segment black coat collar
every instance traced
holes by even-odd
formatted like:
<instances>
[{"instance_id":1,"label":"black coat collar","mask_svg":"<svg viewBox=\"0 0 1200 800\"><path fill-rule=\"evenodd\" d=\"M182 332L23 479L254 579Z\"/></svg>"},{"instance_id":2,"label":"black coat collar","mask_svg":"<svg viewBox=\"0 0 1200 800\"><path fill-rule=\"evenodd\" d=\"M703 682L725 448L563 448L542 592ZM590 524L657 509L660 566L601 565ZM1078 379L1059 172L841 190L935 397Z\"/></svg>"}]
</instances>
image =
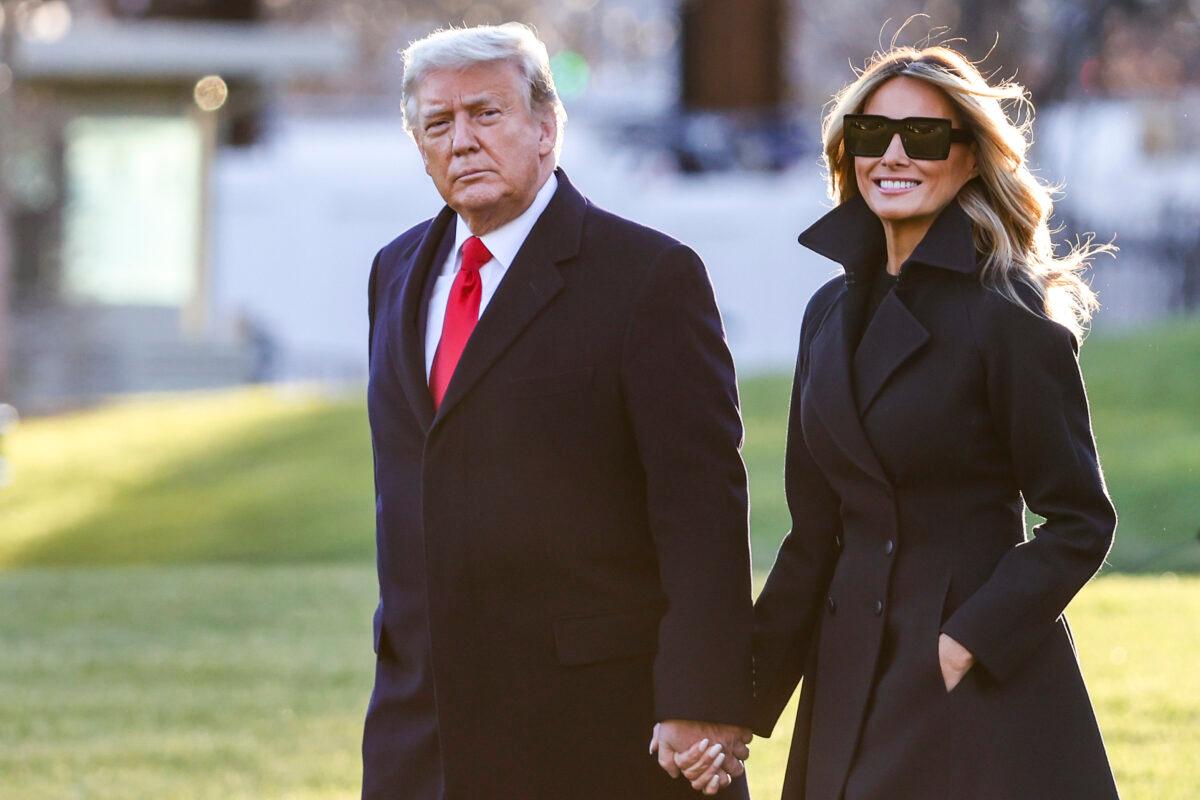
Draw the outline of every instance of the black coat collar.
<instances>
[{"instance_id":1,"label":"black coat collar","mask_svg":"<svg viewBox=\"0 0 1200 800\"><path fill-rule=\"evenodd\" d=\"M459 402L485 372L564 285L558 266L579 253L588 200L571 184L562 168L556 169L558 186L548 206L537 220L479 320L447 388L444 400L435 413L426 380L423 325L418 326L428 275L441 264L436 257L444 236L451 236L455 212L447 206L429 224L413 256L401 292L397 369L419 421L427 432L445 417Z\"/></svg>"},{"instance_id":2,"label":"black coat collar","mask_svg":"<svg viewBox=\"0 0 1200 800\"><path fill-rule=\"evenodd\" d=\"M836 207L797 237L800 244L842 265L846 270L848 282L853 283L877 270L887 255L883 225L868 206L862 196L858 195ZM937 217L906 263L939 268L965 274L975 274L978 264L978 255L975 247L971 220L955 199Z\"/></svg>"},{"instance_id":3,"label":"black coat collar","mask_svg":"<svg viewBox=\"0 0 1200 800\"><path fill-rule=\"evenodd\" d=\"M812 408L844 455L864 472L887 485L891 481L863 429L862 418L899 368L923 350L930 338L930 333L895 292L888 293L863 332L864 316L873 278L887 255L883 225L859 196L830 211L799 237L800 243L820 254L844 265L847 287L837 298L811 342L809 379L806 388ZM970 219L955 200L942 211L902 268L906 277L912 264L936 268L960 274L974 274L978 263Z\"/></svg>"}]
</instances>

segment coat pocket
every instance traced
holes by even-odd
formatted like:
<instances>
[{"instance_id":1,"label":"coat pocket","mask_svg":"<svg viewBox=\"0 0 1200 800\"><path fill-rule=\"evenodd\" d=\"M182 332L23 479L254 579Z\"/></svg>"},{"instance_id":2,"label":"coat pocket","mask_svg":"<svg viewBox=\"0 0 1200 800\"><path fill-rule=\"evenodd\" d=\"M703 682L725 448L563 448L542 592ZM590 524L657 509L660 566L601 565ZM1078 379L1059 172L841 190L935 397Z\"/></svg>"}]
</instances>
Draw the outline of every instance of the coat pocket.
<instances>
[{"instance_id":1,"label":"coat pocket","mask_svg":"<svg viewBox=\"0 0 1200 800\"><path fill-rule=\"evenodd\" d=\"M659 608L644 608L634 610L579 617L559 618L553 623L556 652L559 663L565 666L576 666L629 657L652 654L657 651L658 629L662 613Z\"/></svg>"},{"instance_id":2,"label":"coat pocket","mask_svg":"<svg viewBox=\"0 0 1200 800\"><path fill-rule=\"evenodd\" d=\"M511 379L509 385L509 394L514 397L533 397L560 394L583 390L590 385L593 372L591 367L550 374L516 378Z\"/></svg>"},{"instance_id":3,"label":"coat pocket","mask_svg":"<svg viewBox=\"0 0 1200 800\"><path fill-rule=\"evenodd\" d=\"M948 607L952 579L949 572L942 580L936 595L937 617L932 636L932 650L934 670L937 677L937 684L943 694L952 694L957 690L958 686L953 690L947 690L941 668L940 651L941 626L949 616Z\"/></svg>"}]
</instances>

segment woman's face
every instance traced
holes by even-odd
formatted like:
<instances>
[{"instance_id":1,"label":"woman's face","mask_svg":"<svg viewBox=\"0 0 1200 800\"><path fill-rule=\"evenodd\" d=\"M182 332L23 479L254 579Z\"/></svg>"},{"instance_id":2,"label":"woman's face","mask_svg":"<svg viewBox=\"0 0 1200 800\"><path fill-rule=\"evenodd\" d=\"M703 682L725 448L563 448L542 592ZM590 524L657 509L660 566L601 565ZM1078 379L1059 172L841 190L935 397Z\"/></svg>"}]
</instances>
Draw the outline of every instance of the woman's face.
<instances>
[{"instance_id":1,"label":"woman's face","mask_svg":"<svg viewBox=\"0 0 1200 800\"><path fill-rule=\"evenodd\" d=\"M974 144L953 142L946 160L923 160L910 158L903 148L900 135L896 134L881 157L854 157L857 185L868 206L885 224L930 223L951 201L966 182L977 174ZM962 122L952 102L938 89L920 80L898 75L883 83L869 98L862 112L898 120L908 117L933 117L951 119L954 128L961 127Z\"/></svg>"}]
</instances>

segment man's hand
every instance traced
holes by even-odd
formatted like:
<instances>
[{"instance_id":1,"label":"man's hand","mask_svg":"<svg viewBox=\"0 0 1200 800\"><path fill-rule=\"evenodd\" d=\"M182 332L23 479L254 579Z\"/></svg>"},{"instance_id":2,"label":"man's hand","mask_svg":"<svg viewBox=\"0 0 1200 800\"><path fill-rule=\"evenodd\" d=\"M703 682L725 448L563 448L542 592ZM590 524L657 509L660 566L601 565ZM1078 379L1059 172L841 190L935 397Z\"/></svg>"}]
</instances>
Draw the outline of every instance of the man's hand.
<instances>
[{"instance_id":1,"label":"man's hand","mask_svg":"<svg viewBox=\"0 0 1200 800\"><path fill-rule=\"evenodd\" d=\"M731 783L733 778L744 774L743 760L749 757L748 745L752 739L751 731L737 726L685 720L666 720L655 726L649 750L652 754L657 752L659 765L674 778L683 775L697 791L712 795Z\"/></svg>"},{"instance_id":2,"label":"man's hand","mask_svg":"<svg viewBox=\"0 0 1200 800\"><path fill-rule=\"evenodd\" d=\"M951 692L973 666L975 661L973 654L957 641L945 633L939 635L939 661L946 692Z\"/></svg>"}]
</instances>

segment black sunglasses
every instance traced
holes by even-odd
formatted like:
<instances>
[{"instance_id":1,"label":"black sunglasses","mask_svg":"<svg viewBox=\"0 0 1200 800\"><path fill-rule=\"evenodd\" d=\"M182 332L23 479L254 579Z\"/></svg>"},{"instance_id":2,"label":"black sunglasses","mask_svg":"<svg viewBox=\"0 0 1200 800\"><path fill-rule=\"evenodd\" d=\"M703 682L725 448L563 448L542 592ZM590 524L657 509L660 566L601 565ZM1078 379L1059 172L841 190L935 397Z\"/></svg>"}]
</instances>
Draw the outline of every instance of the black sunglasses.
<instances>
[{"instance_id":1,"label":"black sunglasses","mask_svg":"<svg viewBox=\"0 0 1200 800\"><path fill-rule=\"evenodd\" d=\"M846 114L843 119L844 142L846 150L851 156L878 157L885 153L894 135L899 133L904 150L910 158L922 160L944 160L949 157L951 142L970 142L975 138L969 130L961 128L952 128L951 120L943 118L910 117L898 120L878 115L858 114Z\"/></svg>"}]
</instances>

